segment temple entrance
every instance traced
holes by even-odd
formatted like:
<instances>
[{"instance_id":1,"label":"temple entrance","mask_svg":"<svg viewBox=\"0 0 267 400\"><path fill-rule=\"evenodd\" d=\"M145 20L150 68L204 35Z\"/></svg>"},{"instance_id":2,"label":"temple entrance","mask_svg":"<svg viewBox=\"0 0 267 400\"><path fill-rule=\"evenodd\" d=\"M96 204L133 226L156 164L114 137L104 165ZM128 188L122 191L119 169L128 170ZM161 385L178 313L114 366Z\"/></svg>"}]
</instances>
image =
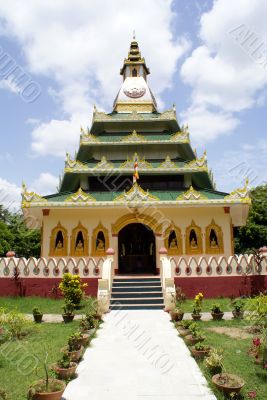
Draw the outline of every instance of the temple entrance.
<instances>
[{"instance_id":1,"label":"temple entrance","mask_svg":"<svg viewBox=\"0 0 267 400\"><path fill-rule=\"evenodd\" d=\"M155 237L153 231L147 226L140 223L132 223L121 229L118 236L119 260L119 274L154 274L156 271L156 260Z\"/></svg>"}]
</instances>

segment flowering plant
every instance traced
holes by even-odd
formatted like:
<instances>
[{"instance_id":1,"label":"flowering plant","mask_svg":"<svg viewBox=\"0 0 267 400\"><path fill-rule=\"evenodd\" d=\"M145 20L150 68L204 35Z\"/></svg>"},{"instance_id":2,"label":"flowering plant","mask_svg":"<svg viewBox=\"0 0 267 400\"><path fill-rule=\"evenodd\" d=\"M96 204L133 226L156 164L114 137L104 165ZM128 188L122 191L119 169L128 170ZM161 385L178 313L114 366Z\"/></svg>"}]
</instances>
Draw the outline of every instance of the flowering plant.
<instances>
[{"instance_id":1,"label":"flowering plant","mask_svg":"<svg viewBox=\"0 0 267 400\"><path fill-rule=\"evenodd\" d=\"M87 285L86 283L82 283L81 278L77 275L73 275L69 273L65 273L63 276L61 283L59 284L59 288L66 301L71 303L75 306L79 305L82 299L84 294L84 290Z\"/></svg>"},{"instance_id":2,"label":"flowering plant","mask_svg":"<svg viewBox=\"0 0 267 400\"><path fill-rule=\"evenodd\" d=\"M193 310L193 314L200 314L200 313L202 309L202 302L204 297L202 293L200 292L195 296L194 301Z\"/></svg>"}]
</instances>

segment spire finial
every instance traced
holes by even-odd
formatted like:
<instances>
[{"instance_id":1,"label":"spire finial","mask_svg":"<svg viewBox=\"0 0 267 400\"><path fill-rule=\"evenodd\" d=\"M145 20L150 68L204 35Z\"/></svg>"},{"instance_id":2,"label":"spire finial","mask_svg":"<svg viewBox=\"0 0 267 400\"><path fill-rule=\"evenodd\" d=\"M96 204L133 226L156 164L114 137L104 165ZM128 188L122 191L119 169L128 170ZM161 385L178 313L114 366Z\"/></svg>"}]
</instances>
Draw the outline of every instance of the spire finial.
<instances>
[{"instance_id":1,"label":"spire finial","mask_svg":"<svg viewBox=\"0 0 267 400\"><path fill-rule=\"evenodd\" d=\"M136 36L135 29L133 31L133 40L136 40Z\"/></svg>"}]
</instances>

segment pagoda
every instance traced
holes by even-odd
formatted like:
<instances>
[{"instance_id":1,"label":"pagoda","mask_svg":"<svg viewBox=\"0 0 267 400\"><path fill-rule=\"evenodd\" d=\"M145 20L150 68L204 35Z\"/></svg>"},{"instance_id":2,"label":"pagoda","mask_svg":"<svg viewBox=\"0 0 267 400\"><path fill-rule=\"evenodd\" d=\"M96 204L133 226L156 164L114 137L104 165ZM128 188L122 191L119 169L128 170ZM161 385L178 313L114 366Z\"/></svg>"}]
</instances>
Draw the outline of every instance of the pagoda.
<instances>
[{"instance_id":1,"label":"pagoda","mask_svg":"<svg viewBox=\"0 0 267 400\"><path fill-rule=\"evenodd\" d=\"M166 111L159 112L156 100L147 82L150 72L134 38L131 43L129 52L120 71L122 78L122 84L114 102L112 112L108 113L99 111L94 107L91 128L81 129L79 149L74 158L67 154L64 171L57 193L45 197L29 191L23 184L22 206L26 221L30 227L33 217L42 230L42 256L59 258L80 257L104 257L108 248L115 250L114 272L124 274L158 273L160 268L159 250L165 248L168 254L175 258L183 257L187 259L193 256L197 259L202 256L227 257L234 254L233 241L233 227L245 225L250 203L247 182L243 188L235 190L229 194L216 190L212 174L207 165L206 152L199 158L191 146L188 126L180 126L177 120L175 106Z\"/></svg>"}]
</instances>

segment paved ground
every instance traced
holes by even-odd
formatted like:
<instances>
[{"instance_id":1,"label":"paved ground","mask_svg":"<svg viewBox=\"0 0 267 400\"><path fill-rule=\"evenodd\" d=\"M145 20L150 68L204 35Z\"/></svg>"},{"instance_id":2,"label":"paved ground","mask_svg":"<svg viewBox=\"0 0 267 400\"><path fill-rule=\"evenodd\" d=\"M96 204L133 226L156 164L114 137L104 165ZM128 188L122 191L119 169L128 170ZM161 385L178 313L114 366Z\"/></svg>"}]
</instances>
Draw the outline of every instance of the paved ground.
<instances>
[{"instance_id":1,"label":"paved ground","mask_svg":"<svg viewBox=\"0 0 267 400\"><path fill-rule=\"evenodd\" d=\"M55 323L63 322L62 316L59 314L44 314L43 319L44 322ZM211 320L212 318L210 312L203 312L202 315L202 320ZM225 320L229 320L233 318L232 312L225 312L223 317ZM192 319L190 313L185 313L183 320L184 319ZM31 320L33 319L33 318L32 314L26 314L26 317ZM75 319L81 319L82 317L82 315L78 314L80 315L75 315ZM132 311L129 312L132 313Z\"/></svg>"},{"instance_id":2,"label":"paved ground","mask_svg":"<svg viewBox=\"0 0 267 400\"><path fill-rule=\"evenodd\" d=\"M169 315L159 310L151 311L113 311L105 316L105 321L91 345L86 351L83 360L77 368L78 377L69 383L63 395L64 400L149 400L217 400L207 386L206 381L184 342L177 334L176 330L169 321Z\"/></svg>"}]
</instances>

